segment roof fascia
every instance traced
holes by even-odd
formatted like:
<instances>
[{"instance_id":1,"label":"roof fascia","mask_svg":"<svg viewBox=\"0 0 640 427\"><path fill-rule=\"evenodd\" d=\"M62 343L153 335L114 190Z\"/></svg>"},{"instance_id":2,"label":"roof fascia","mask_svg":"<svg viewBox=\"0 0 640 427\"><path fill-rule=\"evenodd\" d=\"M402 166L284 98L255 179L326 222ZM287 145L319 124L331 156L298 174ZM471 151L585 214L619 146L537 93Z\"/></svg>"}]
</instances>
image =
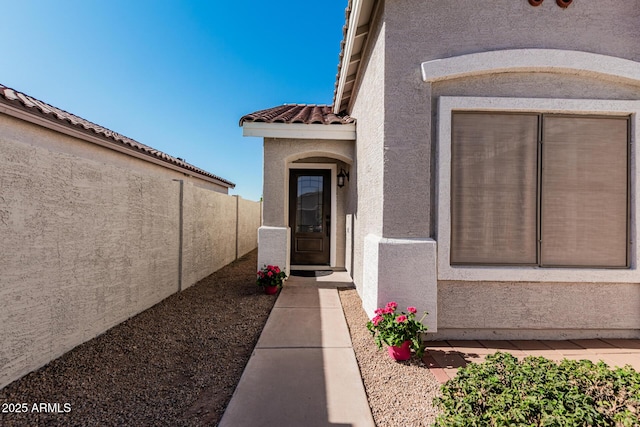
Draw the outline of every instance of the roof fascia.
<instances>
[{"instance_id":1,"label":"roof fascia","mask_svg":"<svg viewBox=\"0 0 640 427\"><path fill-rule=\"evenodd\" d=\"M361 13L363 1L366 0L353 0L353 7L349 17L348 29L345 38L345 45L343 58L338 79L338 86L336 92L335 100L333 108L335 114L339 114L340 110L342 97L344 93L344 88L346 83L349 65L351 58Z\"/></svg>"},{"instance_id":2,"label":"roof fascia","mask_svg":"<svg viewBox=\"0 0 640 427\"><path fill-rule=\"evenodd\" d=\"M309 124L295 123L291 124L283 123L244 122L242 126L243 130L243 136L279 138L298 139L348 140L356 140L356 123L327 125L323 124Z\"/></svg>"},{"instance_id":3,"label":"roof fascia","mask_svg":"<svg viewBox=\"0 0 640 427\"><path fill-rule=\"evenodd\" d=\"M235 184L231 184L188 170L137 151L86 133L46 119L4 103L0 103L0 112L5 114L37 125L84 141L98 145L105 148L125 154L129 156L179 172L186 176L190 176L228 188L235 188Z\"/></svg>"}]
</instances>

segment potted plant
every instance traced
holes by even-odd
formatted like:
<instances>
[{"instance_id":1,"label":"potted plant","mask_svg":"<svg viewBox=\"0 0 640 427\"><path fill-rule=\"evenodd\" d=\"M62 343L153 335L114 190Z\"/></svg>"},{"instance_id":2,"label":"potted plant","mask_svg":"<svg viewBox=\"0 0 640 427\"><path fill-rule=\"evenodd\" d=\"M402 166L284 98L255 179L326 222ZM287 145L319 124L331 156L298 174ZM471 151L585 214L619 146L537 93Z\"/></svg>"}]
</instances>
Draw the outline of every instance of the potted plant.
<instances>
[{"instance_id":1,"label":"potted plant","mask_svg":"<svg viewBox=\"0 0 640 427\"><path fill-rule=\"evenodd\" d=\"M408 307L406 312L396 313L398 305L396 302L390 302L383 308L379 308L374 311L376 315L372 320L367 323L367 327L373 336L378 347L382 348L385 343L388 347L388 353L394 360L406 360L410 359L412 349L420 357L424 350L424 345L420 337L420 333L428 329L422 322L427 314L426 311L419 321L415 319L417 311L416 307Z\"/></svg>"},{"instance_id":2,"label":"potted plant","mask_svg":"<svg viewBox=\"0 0 640 427\"><path fill-rule=\"evenodd\" d=\"M257 285L263 288L265 293L271 295L277 293L278 289L282 287L283 283L287 276L285 272L281 270L278 266L271 265L267 265L257 272Z\"/></svg>"}]
</instances>

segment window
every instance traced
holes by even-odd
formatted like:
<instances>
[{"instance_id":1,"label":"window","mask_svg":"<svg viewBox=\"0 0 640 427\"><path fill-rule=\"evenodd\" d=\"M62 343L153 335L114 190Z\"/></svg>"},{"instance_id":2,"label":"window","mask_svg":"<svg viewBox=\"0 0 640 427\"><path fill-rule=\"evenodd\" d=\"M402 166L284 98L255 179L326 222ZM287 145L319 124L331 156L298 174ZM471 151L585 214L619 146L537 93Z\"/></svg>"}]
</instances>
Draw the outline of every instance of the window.
<instances>
[{"instance_id":1,"label":"window","mask_svg":"<svg viewBox=\"0 0 640 427\"><path fill-rule=\"evenodd\" d=\"M526 265L546 267L629 267L629 118L616 116L575 116L548 114L454 111L452 115L451 142L451 234L450 261L452 265Z\"/></svg>"}]
</instances>

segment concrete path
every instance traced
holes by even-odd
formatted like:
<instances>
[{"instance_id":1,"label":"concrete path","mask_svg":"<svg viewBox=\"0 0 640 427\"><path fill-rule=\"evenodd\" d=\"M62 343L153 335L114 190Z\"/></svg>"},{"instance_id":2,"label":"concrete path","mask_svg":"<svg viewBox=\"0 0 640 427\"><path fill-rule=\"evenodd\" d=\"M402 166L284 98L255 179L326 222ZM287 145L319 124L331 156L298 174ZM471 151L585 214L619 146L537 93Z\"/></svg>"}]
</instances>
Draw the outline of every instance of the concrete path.
<instances>
[{"instance_id":1,"label":"concrete path","mask_svg":"<svg viewBox=\"0 0 640 427\"><path fill-rule=\"evenodd\" d=\"M337 290L341 286L351 286L351 280L347 273L335 272L328 276L316 278L291 277L285 284L268 319L252 355L219 425L223 427L262 426L306 426L371 427L375 426L368 403Z\"/></svg>"}]
</instances>

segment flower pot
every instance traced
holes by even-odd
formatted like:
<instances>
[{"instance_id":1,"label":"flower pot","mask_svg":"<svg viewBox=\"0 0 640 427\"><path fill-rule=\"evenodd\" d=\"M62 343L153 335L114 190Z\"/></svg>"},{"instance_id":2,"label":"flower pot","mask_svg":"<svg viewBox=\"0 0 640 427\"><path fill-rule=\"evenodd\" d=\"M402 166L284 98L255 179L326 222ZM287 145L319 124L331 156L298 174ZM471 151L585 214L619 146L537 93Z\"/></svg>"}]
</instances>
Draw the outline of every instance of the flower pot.
<instances>
[{"instance_id":1,"label":"flower pot","mask_svg":"<svg viewBox=\"0 0 640 427\"><path fill-rule=\"evenodd\" d=\"M387 350L390 357L397 361L403 361L411 359L411 341L407 340L400 346L388 346Z\"/></svg>"},{"instance_id":2,"label":"flower pot","mask_svg":"<svg viewBox=\"0 0 640 427\"><path fill-rule=\"evenodd\" d=\"M264 286L264 290L265 294L272 295L277 293L278 291L278 286Z\"/></svg>"}]
</instances>

